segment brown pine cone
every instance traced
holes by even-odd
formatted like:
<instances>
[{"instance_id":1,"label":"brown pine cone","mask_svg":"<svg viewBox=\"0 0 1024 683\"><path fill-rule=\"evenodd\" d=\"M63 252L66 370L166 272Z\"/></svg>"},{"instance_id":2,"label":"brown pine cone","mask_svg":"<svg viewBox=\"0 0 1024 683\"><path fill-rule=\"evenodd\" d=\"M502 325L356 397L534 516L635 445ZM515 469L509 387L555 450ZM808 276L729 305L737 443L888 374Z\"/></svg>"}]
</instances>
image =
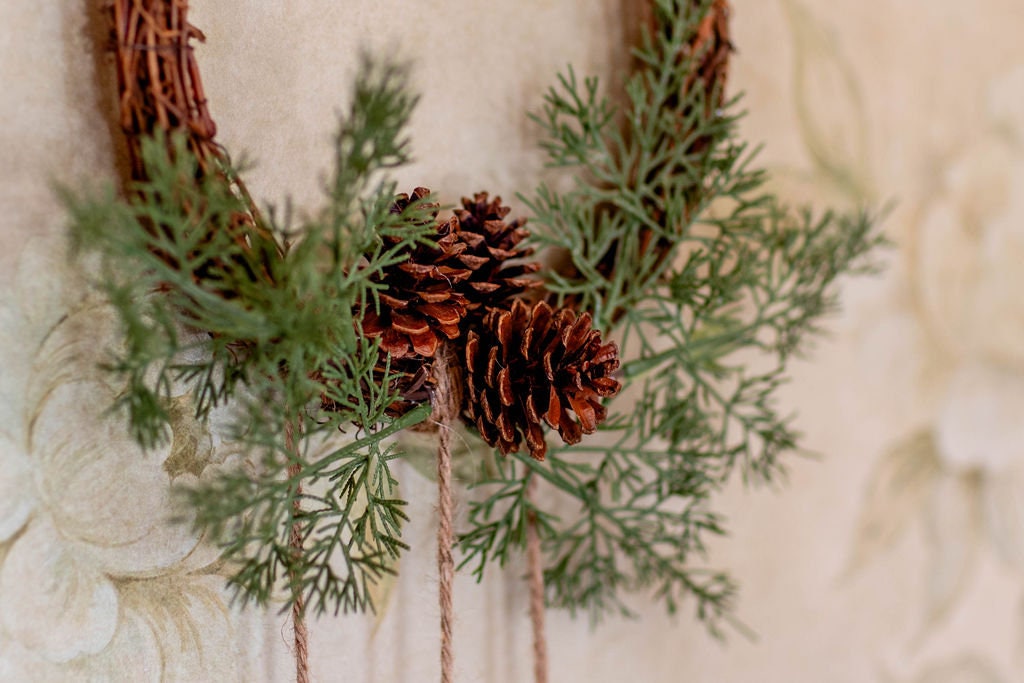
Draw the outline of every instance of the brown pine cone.
<instances>
[{"instance_id":1,"label":"brown pine cone","mask_svg":"<svg viewBox=\"0 0 1024 683\"><path fill-rule=\"evenodd\" d=\"M398 359L416 355L427 358L432 357L443 340L459 337L459 325L467 311L467 300L459 285L473 273L460 259L469 246L460 239L457 220L453 220L436 225L437 231L428 244L418 244L407 252L406 259L385 269L375 281L387 286L378 293L379 311L370 303L363 313L363 332L369 337L382 337L382 349ZM408 204L411 198L404 194L398 197L392 210L400 213ZM420 199L430 193L426 188L416 188L413 193L414 199ZM384 238L393 245L401 240L395 235Z\"/></svg>"},{"instance_id":2,"label":"brown pine cone","mask_svg":"<svg viewBox=\"0 0 1024 683\"><path fill-rule=\"evenodd\" d=\"M614 342L603 343L600 332L591 328L591 316L586 313L578 317L569 307L554 311L545 301L529 306L515 299L510 310L489 309L479 330L469 331L464 354L465 400L463 418L477 429L484 440L505 454L518 451L524 437L532 457L543 461L547 449L541 422L558 429L561 438L568 444L578 443L584 433L592 433L608 413L600 400L615 395L622 386L611 374L619 367L618 349Z\"/></svg>"},{"instance_id":3,"label":"brown pine cone","mask_svg":"<svg viewBox=\"0 0 1024 683\"><path fill-rule=\"evenodd\" d=\"M380 280L389 286L379 294L381 306L380 313L368 308L364 315L363 330L368 337L383 336L382 347L396 359L414 355L426 358L433 357L440 342L459 336L459 324L468 312L482 307L497 306L527 289L539 285L540 281L524 277L540 268L536 263L507 264L508 260L524 258L533 250L517 246L529 234L523 227L525 220L503 221L510 209L501 205L500 196L489 202L486 192L476 194L473 200L462 199L463 206L448 221L437 225L437 235L432 246L418 246L409 253L408 260L387 269ZM399 213L410 203L410 196L402 194L398 197L392 210ZM413 191L413 199L421 199L430 193L424 187ZM389 237L391 244L398 243L399 237Z\"/></svg>"},{"instance_id":4,"label":"brown pine cone","mask_svg":"<svg viewBox=\"0 0 1024 683\"><path fill-rule=\"evenodd\" d=\"M522 277L538 271L540 265L536 263L505 264L509 260L522 258L533 254L532 248L519 248L519 243L530 234L524 227L526 220L520 219L504 222L511 208L502 205L500 195L489 201L488 192L475 193L473 199L462 198L463 208L455 210L455 216L459 223L460 237L468 246L466 253L460 258L465 265L473 270L463 289L468 301L467 306L471 311L483 306L494 306L528 289L539 285L541 281Z\"/></svg>"}]
</instances>

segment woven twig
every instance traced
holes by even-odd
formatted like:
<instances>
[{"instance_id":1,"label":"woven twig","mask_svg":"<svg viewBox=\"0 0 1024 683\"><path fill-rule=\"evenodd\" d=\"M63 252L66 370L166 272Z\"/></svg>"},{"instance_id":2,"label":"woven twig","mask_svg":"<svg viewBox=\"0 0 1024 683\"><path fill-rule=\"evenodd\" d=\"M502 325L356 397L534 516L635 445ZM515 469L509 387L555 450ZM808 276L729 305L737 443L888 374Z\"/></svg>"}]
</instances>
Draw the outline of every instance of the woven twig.
<instances>
[{"instance_id":1,"label":"woven twig","mask_svg":"<svg viewBox=\"0 0 1024 683\"><path fill-rule=\"evenodd\" d=\"M230 174L227 154L214 140L216 126L208 110L199 70L190 41L206 39L201 31L187 21L188 0L116 0L109 6L119 97L119 122L127 140L130 163L130 181L140 182L148 179L142 152L142 141L162 131L169 143L168 151L172 154L171 133L183 133L189 150L198 162L198 182L211 177L224 181L248 208L233 214L219 229L228 230L235 240L247 248L254 247L257 239L265 242L258 251L262 258L275 253L280 257L283 253L268 229L263 225L254 202L240 179ZM303 595L294 596L293 615L297 683L309 683L308 637L304 616ZM249 261L241 265L255 278L270 279L268 264ZM296 553L302 553L301 525L297 523L290 529L290 544ZM293 425L289 422L286 429L287 450L294 451ZM301 486L295 500L296 516L300 515ZM296 476L294 465L289 470L289 476Z\"/></svg>"},{"instance_id":2,"label":"woven twig","mask_svg":"<svg viewBox=\"0 0 1024 683\"><path fill-rule=\"evenodd\" d=\"M677 56L679 62L699 54L698 66L689 73L681 90L667 105L674 108L696 88L704 91L705 118L723 105L728 74L729 57L733 48L729 35L730 6L727 0L713 0L707 13L699 25L692 39ZM640 237L641 253L651 250L657 251L659 265L670 256L672 241L664 237L656 237L649 228L644 228ZM645 11L643 18L646 28L652 36L668 29L662 25L649 0L643 0ZM602 273L609 275L619 267L620 246L615 244L599 267ZM706 151L712 141L707 135L691 141L686 151L687 156L698 155ZM685 107L676 128L675 141L689 140L690 135L685 126L691 110ZM663 224L666 217L652 202L648 209L656 223ZM703 200L701 196L693 196L687 204L687 217L691 216L695 206ZM650 171L648 180L663 172L659 167ZM692 0L694 5L699 6L703 0ZM619 311L617 317L624 312Z\"/></svg>"},{"instance_id":3,"label":"woven twig","mask_svg":"<svg viewBox=\"0 0 1024 683\"><path fill-rule=\"evenodd\" d=\"M251 247L256 239L275 244L272 252L282 253L268 228L262 222L257 207L240 179L228 173L227 155L214 139L217 127L209 112L197 62L191 43L192 39L205 40L204 33L187 21L188 0L115 0L109 8L119 95L119 122L127 140L132 181L144 181L147 177L142 153L142 141L160 131L165 132L170 143L170 133L183 133L189 150L198 161L200 174L204 176L214 175L222 178L247 205L247 211L237 213L223 229L230 230L240 244ZM263 267L263 276L267 276L268 268Z\"/></svg>"},{"instance_id":4,"label":"woven twig","mask_svg":"<svg viewBox=\"0 0 1024 683\"><path fill-rule=\"evenodd\" d=\"M128 140L133 179L145 179L145 170L141 156L141 140L159 131L186 131L189 148L207 172L212 161L222 159L222 152L214 142L217 127L210 115L193 49L189 43L193 39L205 40L203 33L187 21L188 3L184 0L115 0L110 9L113 21L118 85L120 125Z\"/></svg>"},{"instance_id":5,"label":"woven twig","mask_svg":"<svg viewBox=\"0 0 1024 683\"><path fill-rule=\"evenodd\" d=\"M729 34L729 18L731 10L728 0L712 0L709 8L691 39L681 50L677 58L681 62L698 55L700 60L684 81L680 92L666 104L675 109L696 87L704 91L705 116L709 116L723 104L728 73L729 58L733 48ZM653 37L670 29L662 24L652 0L626 0L626 14L639 23L639 35L645 31ZM672 240L656 236L649 227L640 227L639 243L640 253L653 251L657 253L656 267L660 267L671 254ZM609 278L622 267L633 268L631 264L623 264L623 244L618 240L612 240L597 266L599 273ZM684 108L673 138L674 144L689 139L687 155L696 155L706 151L712 140L706 136L692 139L685 127L691 111ZM567 259L553 266L570 280L580 275ZM666 216L651 200L646 207L655 223L663 224ZM648 173L648 178L633 178L633 184L638 185L642 180L647 181L664 172L664 168L653 168ZM687 204L687 217L699 203L702 198L696 195ZM581 304L579 297L568 297L564 304L577 307ZM612 320L618 320L625 314L625 310L614 310ZM706 0L689 0L695 9L705 4ZM613 212L618 210L609 203L602 207L604 211ZM639 63L633 68L643 68Z\"/></svg>"}]
</instances>

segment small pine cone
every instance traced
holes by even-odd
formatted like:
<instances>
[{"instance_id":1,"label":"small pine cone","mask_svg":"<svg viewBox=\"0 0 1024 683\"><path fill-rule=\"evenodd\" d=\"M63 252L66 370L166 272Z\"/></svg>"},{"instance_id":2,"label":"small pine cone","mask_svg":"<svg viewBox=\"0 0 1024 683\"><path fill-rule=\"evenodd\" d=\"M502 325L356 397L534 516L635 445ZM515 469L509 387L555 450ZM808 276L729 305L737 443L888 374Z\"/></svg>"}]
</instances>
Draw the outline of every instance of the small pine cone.
<instances>
[{"instance_id":1,"label":"small pine cone","mask_svg":"<svg viewBox=\"0 0 1024 683\"><path fill-rule=\"evenodd\" d=\"M543 461L547 449L541 422L558 429L562 440L569 444L578 443L584 433L592 433L608 414L600 399L615 395L622 386L611 374L619 367L618 349L614 342L603 343L600 332L591 328L591 317L586 313L578 317L569 307L555 311L543 301L530 306L516 299L509 310L489 309L479 331L469 331L464 357L465 395L464 419L476 428L487 443L500 449L503 455L518 450L524 437L532 457Z\"/></svg>"},{"instance_id":2,"label":"small pine cone","mask_svg":"<svg viewBox=\"0 0 1024 683\"><path fill-rule=\"evenodd\" d=\"M379 311L369 304L363 312L363 332L369 337L382 337L382 349L398 359L415 355L426 358L432 357L445 339L454 339L460 335L459 325L467 311L467 300L459 285L473 273L459 260L469 246L460 240L457 222L452 220L436 226L437 231L429 245L419 244L410 250L406 259L385 269L377 281L387 286L379 292ZM410 196L402 194L397 199L391 211L400 212L409 204ZM416 188L412 196L418 200L430 193L424 188ZM390 236L387 240L394 244L401 240Z\"/></svg>"},{"instance_id":3,"label":"small pine cone","mask_svg":"<svg viewBox=\"0 0 1024 683\"><path fill-rule=\"evenodd\" d=\"M528 289L539 285L541 281L523 277L539 270L539 263L523 263L508 265L507 261L532 255L533 250L529 248L519 248L519 243L530 234L524 227L526 219L516 219L510 222L504 220L510 211L510 207L502 206L500 195L490 200L486 191L474 195L473 199L462 198L462 208L455 211L461 238L469 247L461 258L462 262L473 271L462 287L467 297L467 307L471 310L484 306L496 305Z\"/></svg>"}]
</instances>

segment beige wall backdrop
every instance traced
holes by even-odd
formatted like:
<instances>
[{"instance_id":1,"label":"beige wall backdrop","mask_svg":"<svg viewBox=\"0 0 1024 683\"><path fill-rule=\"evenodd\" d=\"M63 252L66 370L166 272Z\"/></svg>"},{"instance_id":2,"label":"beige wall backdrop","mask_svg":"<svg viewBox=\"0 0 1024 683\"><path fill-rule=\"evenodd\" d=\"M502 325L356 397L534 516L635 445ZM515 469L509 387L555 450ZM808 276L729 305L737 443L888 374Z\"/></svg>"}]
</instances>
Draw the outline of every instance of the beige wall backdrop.
<instances>
[{"instance_id":1,"label":"beige wall backdrop","mask_svg":"<svg viewBox=\"0 0 1024 683\"><path fill-rule=\"evenodd\" d=\"M883 276L843 283L843 309L783 394L816 457L792 458L788 482L768 491L732 487L721 495L733 534L711 548L710 563L731 569L743 584L737 615L758 637L715 642L686 617L668 619L657 605L637 602L642 618L590 627L557 612L548 616L553 681L988 683L1024 680L1024 58L1024 5L1017 0L879 0L734 0L736 56L730 85L746 91L744 135L760 143L781 195L822 205L895 202L884 223L894 243ZM101 411L117 390L94 366L115 336L110 312L84 286L64 256L62 211L51 190L54 180L79 186L115 177L109 65L94 49L102 21L92 2L0 3L0 407L0 681L284 681L291 667L285 619L230 607L215 553L195 536L167 524L172 482L210 475L241 456L217 432L177 416L174 441L165 451L143 455ZM409 58L422 99L412 129L417 162L398 174L404 186L429 185L448 203L482 188L511 199L543 176L534 129L525 117L565 63L615 82L622 74L629 23L620 0L256 2L194 0L192 18L209 39L197 52L222 144L256 162L248 181L256 196L278 204L290 196L299 210L315 211L337 113L343 109L361 45ZM437 679L433 485L407 466L402 471L402 494L412 502L409 552L381 614L321 620L313 624L313 680L410 683ZM521 566L477 584L460 575L456 593L458 681L529 681L529 634Z\"/></svg>"}]
</instances>

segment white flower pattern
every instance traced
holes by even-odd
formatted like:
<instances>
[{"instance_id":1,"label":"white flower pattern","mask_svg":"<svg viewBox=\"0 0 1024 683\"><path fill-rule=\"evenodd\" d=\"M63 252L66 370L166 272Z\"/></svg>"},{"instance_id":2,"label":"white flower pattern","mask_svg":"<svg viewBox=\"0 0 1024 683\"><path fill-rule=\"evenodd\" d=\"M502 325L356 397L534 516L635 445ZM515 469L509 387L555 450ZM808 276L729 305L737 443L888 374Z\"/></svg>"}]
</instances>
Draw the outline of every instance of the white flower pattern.
<instances>
[{"instance_id":1,"label":"white flower pattern","mask_svg":"<svg viewBox=\"0 0 1024 683\"><path fill-rule=\"evenodd\" d=\"M908 240L910 305L892 312L893 317L913 318L914 343L902 349L913 356L893 358L895 364L924 367L914 400L928 407L929 418L912 436L893 446L877 464L855 541L853 565L858 568L896 541L916 518L923 518L930 557L926 588L925 627L936 628L958 605L987 547L1024 581L1024 447L1024 243L1024 65L1019 65L991 84L985 132L944 165L933 193L922 201Z\"/></svg>"},{"instance_id":2,"label":"white flower pattern","mask_svg":"<svg viewBox=\"0 0 1024 683\"><path fill-rule=\"evenodd\" d=\"M232 613L224 599L224 577L215 572L217 553L185 524L172 523L172 484L194 477L224 455L215 453L213 435L190 419L187 411L176 411L175 438L163 449L144 453L126 433L123 416L107 414L118 390L97 366L117 336L116 320L110 308L73 293L87 288L63 286L51 276L63 270L53 245L36 245L23 255L17 293L0 312L3 348L25 356L6 358L9 368L0 381L0 623L0 680L49 680L69 678L144 681L237 680Z\"/></svg>"}]
</instances>

